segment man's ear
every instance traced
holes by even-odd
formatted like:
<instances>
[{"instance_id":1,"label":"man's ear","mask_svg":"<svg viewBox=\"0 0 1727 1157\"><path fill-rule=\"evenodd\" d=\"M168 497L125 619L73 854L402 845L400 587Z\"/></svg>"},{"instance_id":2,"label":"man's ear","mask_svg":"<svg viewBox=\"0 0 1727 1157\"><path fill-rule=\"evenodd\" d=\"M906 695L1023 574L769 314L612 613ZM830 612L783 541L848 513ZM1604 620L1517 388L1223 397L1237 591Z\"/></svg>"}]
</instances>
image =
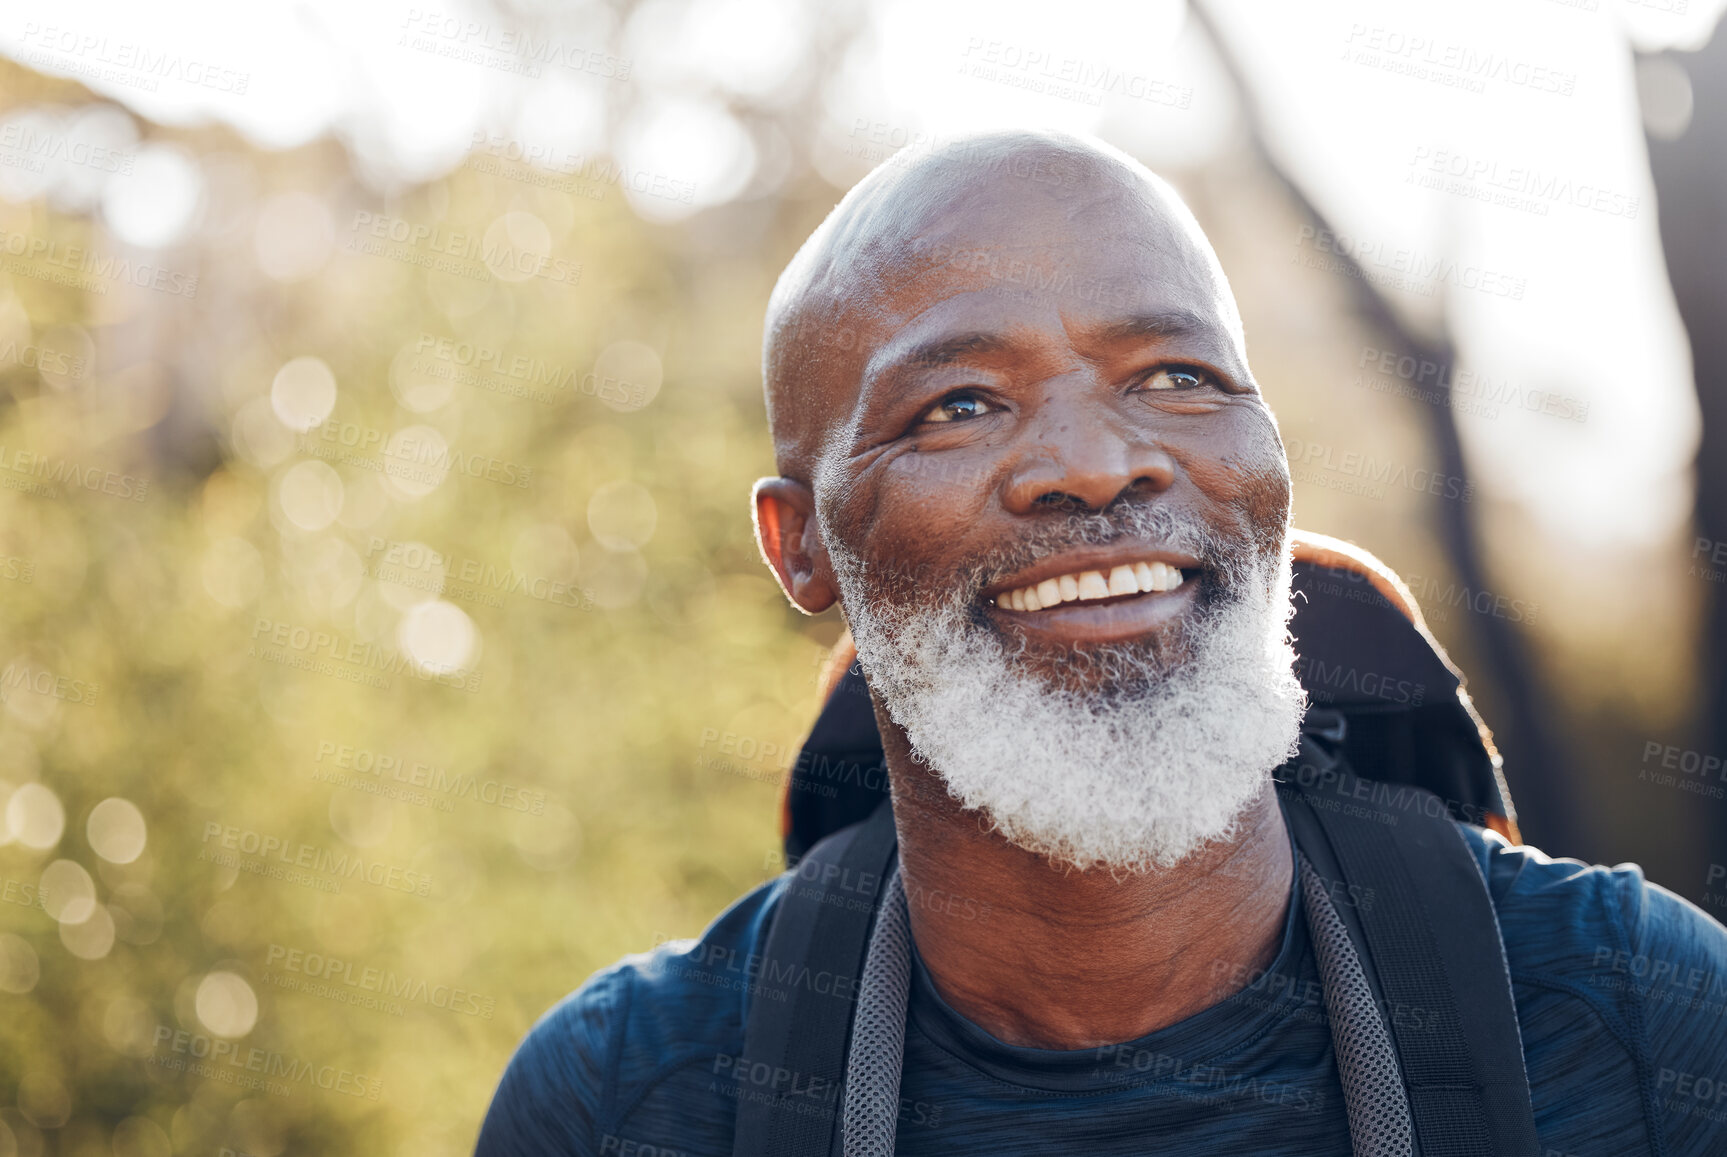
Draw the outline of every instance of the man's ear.
<instances>
[{"instance_id":1,"label":"man's ear","mask_svg":"<svg viewBox=\"0 0 1727 1157\"><path fill-rule=\"evenodd\" d=\"M838 602L838 587L815 520L813 493L806 484L783 476L758 479L752 490L755 529L761 554L792 604L807 614L818 614Z\"/></svg>"}]
</instances>

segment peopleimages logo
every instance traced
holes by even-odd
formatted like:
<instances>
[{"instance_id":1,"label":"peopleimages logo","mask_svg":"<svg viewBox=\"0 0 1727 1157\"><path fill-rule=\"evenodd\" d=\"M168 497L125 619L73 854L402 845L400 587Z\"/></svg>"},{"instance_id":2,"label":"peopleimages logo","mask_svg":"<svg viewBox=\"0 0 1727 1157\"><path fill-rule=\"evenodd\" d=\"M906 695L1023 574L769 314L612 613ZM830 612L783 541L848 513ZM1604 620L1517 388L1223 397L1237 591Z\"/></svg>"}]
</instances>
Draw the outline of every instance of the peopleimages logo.
<instances>
[{"instance_id":1,"label":"peopleimages logo","mask_svg":"<svg viewBox=\"0 0 1727 1157\"><path fill-rule=\"evenodd\" d=\"M201 852L199 858L260 874L256 866L232 862L236 857L221 857L221 850L236 851L247 856L255 856L267 863L273 856L283 864L343 879L360 880L371 885L424 897L430 896L432 880L427 873L366 858L357 852L336 851L301 842L291 842L279 837L210 820L204 824ZM207 846L215 840L218 848L213 852Z\"/></svg>"},{"instance_id":2,"label":"peopleimages logo","mask_svg":"<svg viewBox=\"0 0 1727 1157\"><path fill-rule=\"evenodd\" d=\"M69 350L60 350L50 346L40 346L27 342L21 345L15 339L0 347L0 363L15 364L39 370L45 373L65 377L84 378L90 367L87 361L80 353Z\"/></svg>"},{"instance_id":3,"label":"peopleimages logo","mask_svg":"<svg viewBox=\"0 0 1727 1157\"><path fill-rule=\"evenodd\" d=\"M1444 622L1450 609L1465 609L1473 613L1518 622L1534 623L1539 609L1538 604L1483 589L1474 589L1464 584L1411 573L1405 577L1405 582L1429 618Z\"/></svg>"},{"instance_id":4,"label":"peopleimages logo","mask_svg":"<svg viewBox=\"0 0 1727 1157\"><path fill-rule=\"evenodd\" d=\"M1304 480L1319 481L1320 471L1357 481L1367 486L1380 488L1380 492L1368 496L1383 497L1383 486L1388 485L1447 499L1468 502L1474 498L1474 485L1468 480L1423 467L1412 468L1394 459L1381 459L1357 450L1340 451L1328 444L1291 437L1286 441L1286 453L1292 472Z\"/></svg>"},{"instance_id":5,"label":"peopleimages logo","mask_svg":"<svg viewBox=\"0 0 1727 1157\"><path fill-rule=\"evenodd\" d=\"M12 489L12 475L43 497L58 498L65 492L60 487L98 492L120 499L141 502L149 496L150 480L96 466L88 466L62 458L0 444L0 473L0 483Z\"/></svg>"},{"instance_id":6,"label":"peopleimages logo","mask_svg":"<svg viewBox=\"0 0 1727 1157\"><path fill-rule=\"evenodd\" d=\"M157 91L163 79L239 96L246 94L251 74L190 57L178 52L71 28L26 21L23 28L22 43L31 50L29 63L41 64L91 78L108 80L149 91Z\"/></svg>"},{"instance_id":7,"label":"peopleimages logo","mask_svg":"<svg viewBox=\"0 0 1727 1157\"><path fill-rule=\"evenodd\" d=\"M709 1089L742 1100L758 1101L818 1119L831 1120L840 1110L843 1099L843 1082L755 1060L746 1056L720 1053L715 1056L711 1071L715 1078ZM942 1107L935 1103L900 1098L898 1116L899 1122L933 1128L940 1126Z\"/></svg>"},{"instance_id":8,"label":"peopleimages logo","mask_svg":"<svg viewBox=\"0 0 1727 1157\"><path fill-rule=\"evenodd\" d=\"M962 73L1095 106L1101 104L1104 96L1118 96L1182 110L1192 107L1193 89L1142 73L1113 67L1102 61L1066 56L1032 46L971 36L962 55Z\"/></svg>"},{"instance_id":9,"label":"peopleimages logo","mask_svg":"<svg viewBox=\"0 0 1727 1157\"><path fill-rule=\"evenodd\" d=\"M1521 165L1501 166L1498 160L1425 145L1417 146L1404 182L1542 216L1548 215L1550 205L1560 203L1614 217L1635 218L1639 213L1640 198Z\"/></svg>"},{"instance_id":10,"label":"peopleimages logo","mask_svg":"<svg viewBox=\"0 0 1727 1157\"><path fill-rule=\"evenodd\" d=\"M332 1065L320 1065L291 1055L211 1037L159 1024L155 1030L155 1044L159 1050L166 1044L172 1056L154 1055L151 1062L170 1069L184 1069L206 1078L287 1095L288 1090L270 1079L279 1078L323 1090L375 1101L381 1098L382 1080ZM194 1059L188 1065L185 1056Z\"/></svg>"},{"instance_id":11,"label":"peopleimages logo","mask_svg":"<svg viewBox=\"0 0 1727 1157\"><path fill-rule=\"evenodd\" d=\"M543 65L620 82L629 80L634 61L529 30L484 22L459 15L412 7L402 21L398 45L468 63L476 63L538 79Z\"/></svg>"},{"instance_id":12,"label":"peopleimages logo","mask_svg":"<svg viewBox=\"0 0 1727 1157\"><path fill-rule=\"evenodd\" d=\"M592 197L602 195L607 186L617 186L635 193L688 204L693 203L697 184L656 172L630 168L607 156L571 151L555 146L525 142L481 130L474 131L470 147L484 153L470 157L467 166L476 171L504 176L518 182L547 186ZM522 166L516 174L503 170L497 161Z\"/></svg>"},{"instance_id":13,"label":"peopleimages logo","mask_svg":"<svg viewBox=\"0 0 1727 1157\"><path fill-rule=\"evenodd\" d=\"M1357 369L1368 369L1407 382L1412 388L1401 395L1430 403L1445 403L1490 417L1498 417L1498 407L1579 422L1587 421L1589 402L1555 391L1525 388L1505 378L1497 379L1467 367L1458 367L1385 349L1363 345Z\"/></svg>"},{"instance_id":14,"label":"peopleimages logo","mask_svg":"<svg viewBox=\"0 0 1727 1157\"><path fill-rule=\"evenodd\" d=\"M1482 51L1468 45L1392 28L1355 23L1345 39L1344 60L1478 93L1484 92L1487 81L1570 97L1575 89L1578 74L1490 51Z\"/></svg>"},{"instance_id":15,"label":"peopleimages logo","mask_svg":"<svg viewBox=\"0 0 1727 1157\"><path fill-rule=\"evenodd\" d=\"M1269 1104L1302 1112L1318 1111L1324 1104L1324 1092L1194 1061L1159 1051L1122 1045L1099 1046L1096 1052L1096 1075L1117 1084L1133 1087L1147 1087L1168 1082L1174 1095L1188 1095L1197 1100L1208 1103L1256 1099Z\"/></svg>"},{"instance_id":16,"label":"peopleimages logo","mask_svg":"<svg viewBox=\"0 0 1727 1157\"><path fill-rule=\"evenodd\" d=\"M386 689L391 684L386 676L403 675L473 693L480 689L483 674L477 669L436 670L416 663L406 655L372 642L352 640L333 632L267 618L258 618L251 632L250 657Z\"/></svg>"},{"instance_id":17,"label":"peopleimages logo","mask_svg":"<svg viewBox=\"0 0 1727 1157\"><path fill-rule=\"evenodd\" d=\"M8 701L10 696L20 689L75 704L94 705L100 689L99 684L58 674L45 667L34 667L24 662L8 662L0 672L0 702Z\"/></svg>"},{"instance_id":18,"label":"peopleimages logo","mask_svg":"<svg viewBox=\"0 0 1727 1157\"><path fill-rule=\"evenodd\" d=\"M1727 763L1720 755L1691 750L1649 739L1644 745L1643 756L1636 775L1639 780L1707 798L1718 799L1727 798Z\"/></svg>"},{"instance_id":19,"label":"peopleimages logo","mask_svg":"<svg viewBox=\"0 0 1727 1157\"><path fill-rule=\"evenodd\" d=\"M39 172L49 163L86 167L102 172L131 175L136 155L130 151L120 151L98 142L79 139L62 132L42 129L37 126L17 121L0 125L0 166L13 167Z\"/></svg>"},{"instance_id":20,"label":"peopleimages logo","mask_svg":"<svg viewBox=\"0 0 1727 1157\"><path fill-rule=\"evenodd\" d=\"M0 881L0 902L25 907L34 907L46 911L46 891L39 884L24 880L6 878Z\"/></svg>"},{"instance_id":21,"label":"peopleimages logo","mask_svg":"<svg viewBox=\"0 0 1727 1157\"><path fill-rule=\"evenodd\" d=\"M1441 285L1482 292L1488 295L1522 301L1527 287L1527 278L1459 261L1451 257L1390 245L1381 240L1353 237L1308 225L1299 226L1292 261L1334 272L1344 272L1346 267L1322 261L1302 261L1301 248L1310 247L1318 254L1331 254L1355 262L1361 276L1372 283L1393 285L1426 295Z\"/></svg>"},{"instance_id":22,"label":"peopleimages logo","mask_svg":"<svg viewBox=\"0 0 1727 1157\"><path fill-rule=\"evenodd\" d=\"M146 262L101 253L83 246L69 245L50 237L0 230L0 254L21 260L3 262L5 271L57 284L66 284L98 294L107 294L109 286L103 282L121 283L180 297L193 298L197 296L199 276ZM81 280L84 274L99 280Z\"/></svg>"},{"instance_id":23,"label":"peopleimages logo","mask_svg":"<svg viewBox=\"0 0 1727 1157\"><path fill-rule=\"evenodd\" d=\"M355 963L321 953L272 943L267 950L266 969L290 975L273 976L267 970L265 980L277 986L326 997L333 994L318 989L328 988L351 1004L366 996L419 1004L481 1019L493 1019L495 998L446 984L433 984L425 979Z\"/></svg>"},{"instance_id":24,"label":"peopleimages logo","mask_svg":"<svg viewBox=\"0 0 1727 1157\"><path fill-rule=\"evenodd\" d=\"M594 605L592 594L577 584L524 573L475 558L442 554L420 543L391 540L369 535L365 560L369 574L378 579L405 587L502 607L501 594L509 594L573 609L592 610Z\"/></svg>"},{"instance_id":25,"label":"peopleimages logo","mask_svg":"<svg viewBox=\"0 0 1727 1157\"><path fill-rule=\"evenodd\" d=\"M533 474L532 467L476 452L466 453L452 449L437 431L429 427L411 427L390 432L349 421L330 419L299 437L297 450L322 460L380 472L407 483L435 487L452 474L519 488L529 487Z\"/></svg>"},{"instance_id":26,"label":"peopleimages logo","mask_svg":"<svg viewBox=\"0 0 1727 1157\"><path fill-rule=\"evenodd\" d=\"M360 210L356 212L343 246L350 251L374 255L486 281L492 275L488 271L505 273L512 281L524 277L572 286L580 282L583 270L582 263L506 243L507 234L478 234L450 229L441 224L426 224Z\"/></svg>"},{"instance_id":27,"label":"peopleimages logo","mask_svg":"<svg viewBox=\"0 0 1727 1157\"><path fill-rule=\"evenodd\" d=\"M313 762L322 765L327 761L335 768L378 781L388 778L409 787L420 788L457 800L463 799L533 815L543 815L548 797L545 792L470 773L454 773L447 768L407 759L398 754L379 752L330 741L320 741ZM314 778L334 778L326 769L322 775L315 773Z\"/></svg>"},{"instance_id":28,"label":"peopleimages logo","mask_svg":"<svg viewBox=\"0 0 1727 1157\"><path fill-rule=\"evenodd\" d=\"M58 498L66 491L60 488L79 489L101 493L124 500L142 502L149 496L150 480L96 466L88 466L62 458L0 444L0 484L9 489L22 489L50 498Z\"/></svg>"}]
</instances>

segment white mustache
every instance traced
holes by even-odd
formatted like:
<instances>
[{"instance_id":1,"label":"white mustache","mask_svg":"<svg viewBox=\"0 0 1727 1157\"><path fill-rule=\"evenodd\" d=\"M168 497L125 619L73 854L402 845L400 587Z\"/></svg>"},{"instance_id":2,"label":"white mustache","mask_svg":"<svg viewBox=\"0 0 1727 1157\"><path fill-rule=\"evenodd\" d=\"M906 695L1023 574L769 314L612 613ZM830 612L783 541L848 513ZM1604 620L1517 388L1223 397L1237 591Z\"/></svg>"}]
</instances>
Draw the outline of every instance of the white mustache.
<instances>
[{"instance_id":1,"label":"white mustache","mask_svg":"<svg viewBox=\"0 0 1727 1157\"><path fill-rule=\"evenodd\" d=\"M1243 540L1223 536L1194 514L1179 513L1156 501L1119 502L1097 512L1049 516L1051 521L1039 523L1013 542L972 558L953 575L933 575L923 570L898 566L892 559L870 562L847 552L855 571L894 602L928 597L931 590L944 591L943 605L961 606L975 603L983 589L1048 557L1079 547L1106 545L1124 540L1197 559L1213 590L1236 591L1249 584L1263 561L1281 551L1283 534L1251 533ZM831 550L836 540L825 525L822 533Z\"/></svg>"}]
</instances>

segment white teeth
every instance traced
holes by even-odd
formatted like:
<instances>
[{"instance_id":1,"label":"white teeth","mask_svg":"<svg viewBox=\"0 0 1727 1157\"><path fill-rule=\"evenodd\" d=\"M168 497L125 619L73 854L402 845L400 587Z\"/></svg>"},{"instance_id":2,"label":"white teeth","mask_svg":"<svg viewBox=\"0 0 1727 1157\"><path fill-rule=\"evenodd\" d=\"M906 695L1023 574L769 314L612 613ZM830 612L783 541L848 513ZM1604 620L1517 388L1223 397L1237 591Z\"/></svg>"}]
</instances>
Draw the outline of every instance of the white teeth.
<instances>
[{"instance_id":1,"label":"white teeth","mask_svg":"<svg viewBox=\"0 0 1727 1157\"><path fill-rule=\"evenodd\" d=\"M1099 569L1063 575L1000 594L996 598L996 605L1005 609L1032 612L1060 605L1065 602L1097 600L1143 592L1165 592L1177 589L1185 579L1181 570L1162 561L1139 562L1111 567L1107 576Z\"/></svg>"}]
</instances>

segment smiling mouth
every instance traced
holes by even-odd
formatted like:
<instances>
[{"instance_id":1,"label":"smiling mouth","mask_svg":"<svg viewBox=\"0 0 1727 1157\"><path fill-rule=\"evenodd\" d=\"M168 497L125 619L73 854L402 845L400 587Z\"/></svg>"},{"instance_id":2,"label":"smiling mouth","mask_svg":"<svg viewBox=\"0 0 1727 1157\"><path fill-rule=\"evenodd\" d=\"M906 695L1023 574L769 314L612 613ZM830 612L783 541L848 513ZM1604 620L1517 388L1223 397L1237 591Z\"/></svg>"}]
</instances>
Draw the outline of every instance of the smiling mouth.
<instances>
[{"instance_id":1,"label":"smiling mouth","mask_svg":"<svg viewBox=\"0 0 1727 1157\"><path fill-rule=\"evenodd\" d=\"M1145 595L1165 593L1179 589L1189 578L1182 570L1163 561L1141 561L1116 565L1106 570L1098 569L1080 570L1000 593L994 600L996 606L1004 610L1035 612L1073 603L1113 604L1138 599Z\"/></svg>"}]
</instances>

